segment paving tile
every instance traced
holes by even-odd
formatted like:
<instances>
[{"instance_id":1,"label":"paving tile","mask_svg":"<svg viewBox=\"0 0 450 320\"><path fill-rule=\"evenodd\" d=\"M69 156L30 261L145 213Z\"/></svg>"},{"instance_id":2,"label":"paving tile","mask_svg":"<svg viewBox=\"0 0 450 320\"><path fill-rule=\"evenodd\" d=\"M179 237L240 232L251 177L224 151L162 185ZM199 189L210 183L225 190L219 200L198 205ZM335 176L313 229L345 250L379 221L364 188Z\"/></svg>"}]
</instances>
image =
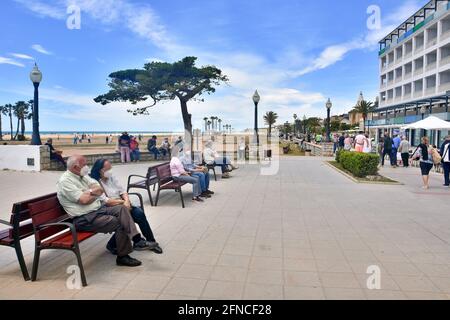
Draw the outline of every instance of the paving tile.
<instances>
[{"instance_id":1,"label":"paving tile","mask_svg":"<svg viewBox=\"0 0 450 320\"><path fill-rule=\"evenodd\" d=\"M322 287L306 287L288 286L284 286L284 298L287 300L323 300L325 299L325 295Z\"/></svg>"},{"instance_id":2,"label":"paving tile","mask_svg":"<svg viewBox=\"0 0 450 320\"><path fill-rule=\"evenodd\" d=\"M248 273L247 280L248 283L264 284L283 285L283 271L271 270L250 269Z\"/></svg>"},{"instance_id":3,"label":"paving tile","mask_svg":"<svg viewBox=\"0 0 450 320\"><path fill-rule=\"evenodd\" d=\"M248 269L244 268L240 268L225 266L216 266L212 272L209 279L213 280L226 281L245 282L247 277L248 271Z\"/></svg>"},{"instance_id":4,"label":"paving tile","mask_svg":"<svg viewBox=\"0 0 450 320\"><path fill-rule=\"evenodd\" d=\"M321 283L318 272L303 272L289 271L285 271L284 274L284 285L286 286L290 286L313 287L321 287Z\"/></svg>"},{"instance_id":5,"label":"paving tile","mask_svg":"<svg viewBox=\"0 0 450 320\"><path fill-rule=\"evenodd\" d=\"M245 284L244 299L247 300L281 300L284 298L283 289L282 285L258 284L250 283Z\"/></svg>"},{"instance_id":6,"label":"paving tile","mask_svg":"<svg viewBox=\"0 0 450 320\"><path fill-rule=\"evenodd\" d=\"M336 288L324 288L325 295L326 299L333 300L367 300L367 298L363 290L361 289Z\"/></svg>"},{"instance_id":7,"label":"paving tile","mask_svg":"<svg viewBox=\"0 0 450 320\"><path fill-rule=\"evenodd\" d=\"M166 287L163 292L165 294L178 295L185 296L200 297L206 284L207 280L196 279L178 278L173 278Z\"/></svg>"},{"instance_id":8,"label":"paving tile","mask_svg":"<svg viewBox=\"0 0 450 320\"><path fill-rule=\"evenodd\" d=\"M217 265L224 266L237 267L244 268L248 268L251 258L250 256L222 254L219 258Z\"/></svg>"},{"instance_id":9,"label":"paving tile","mask_svg":"<svg viewBox=\"0 0 450 320\"><path fill-rule=\"evenodd\" d=\"M318 274L319 276L323 287L328 288L360 288L360 285L356 277L353 273L327 273L323 272Z\"/></svg>"},{"instance_id":10,"label":"paving tile","mask_svg":"<svg viewBox=\"0 0 450 320\"><path fill-rule=\"evenodd\" d=\"M207 265L188 264L186 263L181 266L178 270L175 275L177 277L186 278L205 279L209 279L211 273L214 267Z\"/></svg>"},{"instance_id":11,"label":"paving tile","mask_svg":"<svg viewBox=\"0 0 450 320\"><path fill-rule=\"evenodd\" d=\"M156 276L140 275L135 278L127 285L126 290L141 291L145 292L160 293L165 287L169 282L171 278L166 276Z\"/></svg>"},{"instance_id":12,"label":"paving tile","mask_svg":"<svg viewBox=\"0 0 450 320\"><path fill-rule=\"evenodd\" d=\"M424 276L393 276L393 278L397 284L398 284L402 291L408 291L429 292L440 292L436 285L435 286L431 280Z\"/></svg>"},{"instance_id":13,"label":"paving tile","mask_svg":"<svg viewBox=\"0 0 450 320\"><path fill-rule=\"evenodd\" d=\"M212 280L207 283L201 298L210 298L222 300L236 300L241 299L244 291L244 286L245 286L244 282L220 281L216 281Z\"/></svg>"}]
</instances>

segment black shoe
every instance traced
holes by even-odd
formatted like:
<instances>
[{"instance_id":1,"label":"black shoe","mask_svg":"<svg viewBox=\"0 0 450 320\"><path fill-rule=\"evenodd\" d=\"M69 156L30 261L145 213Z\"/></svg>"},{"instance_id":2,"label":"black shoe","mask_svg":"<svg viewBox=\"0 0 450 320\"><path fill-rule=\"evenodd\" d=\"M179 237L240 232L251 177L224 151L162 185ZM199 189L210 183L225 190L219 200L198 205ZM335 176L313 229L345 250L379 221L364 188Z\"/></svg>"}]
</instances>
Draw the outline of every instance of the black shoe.
<instances>
[{"instance_id":1,"label":"black shoe","mask_svg":"<svg viewBox=\"0 0 450 320\"><path fill-rule=\"evenodd\" d=\"M204 200L199 197L196 197L191 200L199 202L204 202Z\"/></svg>"},{"instance_id":2,"label":"black shoe","mask_svg":"<svg viewBox=\"0 0 450 320\"><path fill-rule=\"evenodd\" d=\"M200 196L200 197L207 198L211 198L211 195L209 193L205 192L203 192Z\"/></svg>"},{"instance_id":3,"label":"black shoe","mask_svg":"<svg viewBox=\"0 0 450 320\"><path fill-rule=\"evenodd\" d=\"M111 254L116 255L117 255L117 248L113 248L109 243L109 241L106 247L106 248Z\"/></svg>"},{"instance_id":4,"label":"black shoe","mask_svg":"<svg viewBox=\"0 0 450 320\"><path fill-rule=\"evenodd\" d=\"M135 267L139 266L142 264L141 261L138 260L133 258L128 255L121 257L117 257L116 262L116 263L118 266Z\"/></svg>"},{"instance_id":5,"label":"black shoe","mask_svg":"<svg viewBox=\"0 0 450 320\"><path fill-rule=\"evenodd\" d=\"M215 193L213 191L207 190L206 192L211 195L214 195Z\"/></svg>"},{"instance_id":6,"label":"black shoe","mask_svg":"<svg viewBox=\"0 0 450 320\"><path fill-rule=\"evenodd\" d=\"M152 251L157 254L163 254L163 251L161 247L160 248L158 244L156 247L150 249L150 251Z\"/></svg>"},{"instance_id":7,"label":"black shoe","mask_svg":"<svg viewBox=\"0 0 450 320\"><path fill-rule=\"evenodd\" d=\"M155 242L150 242L143 239L141 239L141 240L133 245L133 249L137 251L142 251L149 250L157 246L158 244Z\"/></svg>"}]
</instances>

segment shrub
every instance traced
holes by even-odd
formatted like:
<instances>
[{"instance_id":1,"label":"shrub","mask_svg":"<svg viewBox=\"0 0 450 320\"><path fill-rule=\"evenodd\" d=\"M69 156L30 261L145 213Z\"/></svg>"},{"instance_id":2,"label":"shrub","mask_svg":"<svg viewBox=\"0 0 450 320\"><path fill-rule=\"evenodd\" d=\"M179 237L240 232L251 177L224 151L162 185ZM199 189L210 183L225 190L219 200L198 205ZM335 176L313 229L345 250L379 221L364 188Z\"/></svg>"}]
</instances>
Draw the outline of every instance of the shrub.
<instances>
[{"instance_id":1,"label":"shrub","mask_svg":"<svg viewBox=\"0 0 450 320\"><path fill-rule=\"evenodd\" d=\"M358 177L363 178L369 175L378 175L378 169L379 159L378 155L374 154L361 153L346 151L341 151L338 156L339 160L337 160L342 166L345 169L351 172L354 176Z\"/></svg>"},{"instance_id":2,"label":"shrub","mask_svg":"<svg viewBox=\"0 0 450 320\"><path fill-rule=\"evenodd\" d=\"M340 155L342 151L343 153L343 150L337 150L336 152L335 161L339 163L340 163Z\"/></svg>"}]
</instances>

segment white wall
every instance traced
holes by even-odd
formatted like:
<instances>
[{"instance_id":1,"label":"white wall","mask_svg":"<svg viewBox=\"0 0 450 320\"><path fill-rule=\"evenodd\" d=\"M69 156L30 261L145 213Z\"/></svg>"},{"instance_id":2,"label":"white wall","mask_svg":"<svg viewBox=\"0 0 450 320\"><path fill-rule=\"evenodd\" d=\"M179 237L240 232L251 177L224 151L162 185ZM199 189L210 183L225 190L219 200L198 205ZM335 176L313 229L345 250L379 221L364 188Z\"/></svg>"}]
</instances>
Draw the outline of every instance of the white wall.
<instances>
[{"instance_id":1,"label":"white wall","mask_svg":"<svg viewBox=\"0 0 450 320\"><path fill-rule=\"evenodd\" d=\"M41 171L40 160L40 146L22 145L0 145L0 170L6 169L20 171ZM30 166L26 163L28 158L34 158L34 166Z\"/></svg>"}]
</instances>

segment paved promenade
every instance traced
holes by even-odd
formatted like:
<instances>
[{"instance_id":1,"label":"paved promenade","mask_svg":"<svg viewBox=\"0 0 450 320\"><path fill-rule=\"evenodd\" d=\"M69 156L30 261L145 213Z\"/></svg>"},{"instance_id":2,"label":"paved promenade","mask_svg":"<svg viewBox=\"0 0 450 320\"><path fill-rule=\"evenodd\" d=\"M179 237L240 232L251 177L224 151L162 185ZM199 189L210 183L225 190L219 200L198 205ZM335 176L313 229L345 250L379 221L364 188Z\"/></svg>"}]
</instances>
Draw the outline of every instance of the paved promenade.
<instances>
[{"instance_id":1,"label":"paved promenade","mask_svg":"<svg viewBox=\"0 0 450 320\"><path fill-rule=\"evenodd\" d=\"M147 214L157 237L165 251L165 255L156 255L150 252L137 252L132 254L143 261L143 266L133 269L116 267L114 257L104 250L108 236L98 235L83 243L81 247L89 286L80 290L69 290L66 286L66 268L76 260L71 252L47 251L42 252L38 282L23 282L13 249L0 247L0 299L274 299L450 299L450 189L443 188L440 176L433 177L430 184L437 187L425 192L420 189L419 169L382 169L385 174L406 184L398 186L356 184L316 158L287 157L281 160L279 174L272 176L260 176L258 167L248 165L233 173L231 179L211 183L216 195L202 204L187 202L187 209L181 209L178 195L173 192L163 192L159 207L151 208L145 195ZM7 218L13 202L52 192L60 174L51 172L39 173L0 172L0 206L1 218ZM367 268L373 264L381 268L381 290L367 290ZM125 185L127 174L146 174L146 164L116 166L115 171ZM31 271L34 240L23 240L28 265ZM185 197L189 199L190 187L185 187Z\"/></svg>"}]
</instances>

